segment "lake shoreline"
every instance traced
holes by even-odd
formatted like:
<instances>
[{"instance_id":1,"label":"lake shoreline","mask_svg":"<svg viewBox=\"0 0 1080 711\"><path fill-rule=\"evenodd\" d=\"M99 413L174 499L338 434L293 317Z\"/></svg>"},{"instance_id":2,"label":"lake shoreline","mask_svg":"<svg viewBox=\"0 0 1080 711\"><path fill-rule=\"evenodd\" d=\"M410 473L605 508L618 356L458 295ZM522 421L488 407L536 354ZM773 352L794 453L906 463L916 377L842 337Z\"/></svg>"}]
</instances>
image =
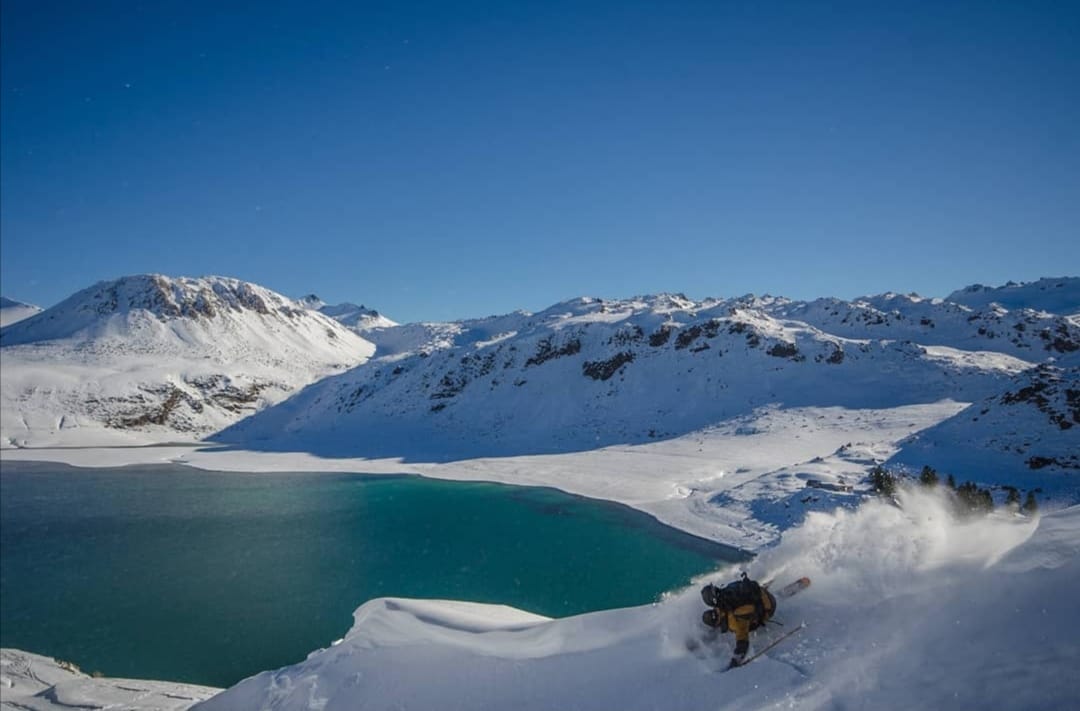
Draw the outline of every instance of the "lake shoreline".
<instances>
[{"instance_id":1,"label":"lake shoreline","mask_svg":"<svg viewBox=\"0 0 1080 711\"><path fill-rule=\"evenodd\" d=\"M747 559L731 548L666 526L650 515L621 504L570 494L551 487L520 487L481 481L460 482L405 473L303 472L223 473L175 463L84 468L63 464L3 461L3 646L46 654L113 677L138 677L224 687L256 671L293 663L344 634L353 611L371 600L393 597L471 601L506 606L556 619L591 612L650 604L714 571ZM142 630L154 628L170 641L165 647L149 646Z\"/></svg>"},{"instance_id":2,"label":"lake shoreline","mask_svg":"<svg viewBox=\"0 0 1080 711\"><path fill-rule=\"evenodd\" d=\"M224 474L262 474L291 472L309 474L349 474L363 476L413 476L446 481L481 482L526 487L552 488L573 496L624 506L654 518L661 524L725 549L734 557L750 557L771 540L758 535L749 537L724 535L701 501L688 501L696 492L668 483L663 479L652 482L631 481L624 491L602 482L600 487L585 484L578 476L561 479L550 471L553 460L562 460L558 470L573 469L573 461L579 458L593 460L604 451L504 458L485 458L437 463L417 462L404 463L403 459L322 458L303 453L278 453L244 450L203 443L149 443L140 445L80 446L0 449L0 464L8 462L56 464L85 469L178 465ZM754 522L739 520L734 528L744 534ZM535 461L538 471L531 474L527 472L531 460ZM664 495L659 501L653 498L657 492Z\"/></svg>"}]
</instances>

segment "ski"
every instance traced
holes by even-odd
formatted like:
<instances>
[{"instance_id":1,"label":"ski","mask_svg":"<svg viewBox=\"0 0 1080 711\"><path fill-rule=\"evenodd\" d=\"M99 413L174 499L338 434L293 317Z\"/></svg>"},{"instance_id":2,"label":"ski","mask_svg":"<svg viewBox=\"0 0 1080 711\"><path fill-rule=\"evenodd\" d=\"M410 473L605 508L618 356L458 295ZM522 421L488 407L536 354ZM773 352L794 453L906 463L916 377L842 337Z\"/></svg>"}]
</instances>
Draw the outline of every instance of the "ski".
<instances>
[{"instance_id":1,"label":"ski","mask_svg":"<svg viewBox=\"0 0 1080 711\"><path fill-rule=\"evenodd\" d=\"M725 671L735 668L745 666L764 654L771 649L806 626L805 621L799 625L778 638L739 664L734 664L728 667Z\"/></svg>"},{"instance_id":2,"label":"ski","mask_svg":"<svg viewBox=\"0 0 1080 711\"><path fill-rule=\"evenodd\" d=\"M785 586L772 594L778 599L782 599L790 597L809 587L812 581L807 577L803 577Z\"/></svg>"}]
</instances>

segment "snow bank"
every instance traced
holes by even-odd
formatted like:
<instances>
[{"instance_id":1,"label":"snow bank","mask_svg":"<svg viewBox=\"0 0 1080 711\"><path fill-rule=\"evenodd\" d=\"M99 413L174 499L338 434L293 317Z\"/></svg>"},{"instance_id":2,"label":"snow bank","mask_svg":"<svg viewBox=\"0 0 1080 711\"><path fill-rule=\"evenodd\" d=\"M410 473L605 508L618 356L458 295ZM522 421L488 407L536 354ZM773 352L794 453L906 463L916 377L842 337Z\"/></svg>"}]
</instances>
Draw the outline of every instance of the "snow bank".
<instances>
[{"instance_id":1,"label":"snow bank","mask_svg":"<svg viewBox=\"0 0 1080 711\"><path fill-rule=\"evenodd\" d=\"M43 656L11 649L2 649L0 653L0 709L26 711L61 711L65 709L103 709L151 711L182 711L190 707L192 703L212 696L220 690L209 687L187 684L140 680L95 678L83 673L72 665Z\"/></svg>"},{"instance_id":2,"label":"snow bank","mask_svg":"<svg viewBox=\"0 0 1080 711\"><path fill-rule=\"evenodd\" d=\"M439 601L375 600L356 610L354 627L343 640L294 666L256 675L197 706L201 709L447 709L589 709L774 708L778 705L803 708L1067 708L1080 694L1074 671L1080 663L1080 612L1066 597L1080 581L1080 506L1032 520L1002 515L964 522L950 518L944 502L927 493L904 494L903 509L875 500L854 511L814 514L751 564L750 574L763 579L776 575L780 583L806 573L815 581L810 590L781 604L777 618L786 625L757 633L757 648L803 621L807 627L748 667L722 674L732 643L729 638L705 641L697 586L671 594L658 604L549 620L503 607ZM710 578L734 577L733 569Z\"/></svg>"}]
</instances>

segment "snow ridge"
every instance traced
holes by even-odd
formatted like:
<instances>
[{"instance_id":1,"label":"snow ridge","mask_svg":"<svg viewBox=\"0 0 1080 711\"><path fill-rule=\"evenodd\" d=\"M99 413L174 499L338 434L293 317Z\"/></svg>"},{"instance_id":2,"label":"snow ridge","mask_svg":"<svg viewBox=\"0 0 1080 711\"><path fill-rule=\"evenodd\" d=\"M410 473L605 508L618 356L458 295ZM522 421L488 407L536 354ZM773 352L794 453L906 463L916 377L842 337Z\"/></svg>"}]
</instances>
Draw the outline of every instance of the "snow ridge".
<instances>
[{"instance_id":1,"label":"snow ridge","mask_svg":"<svg viewBox=\"0 0 1080 711\"><path fill-rule=\"evenodd\" d=\"M1075 315L1080 313L1080 277L1061 277L1059 278L1043 278L1033 282L1021 283L1009 282L1000 287L991 287L977 284L966 287L949 295L945 300L975 309L984 309L996 304L1008 309L1029 309L1063 315Z\"/></svg>"},{"instance_id":2,"label":"snow ridge","mask_svg":"<svg viewBox=\"0 0 1080 711\"><path fill-rule=\"evenodd\" d=\"M0 328L1 328L26 319L40 312L42 310L39 306L24 303L3 297L0 297Z\"/></svg>"},{"instance_id":3,"label":"snow ridge","mask_svg":"<svg viewBox=\"0 0 1080 711\"><path fill-rule=\"evenodd\" d=\"M384 316L377 311L361 305L345 302L335 305L329 305L324 302L315 294L309 294L298 300L306 308L318 311L323 314L338 321L362 335L373 329L383 329L398 326L396 322Z\"/></svg>"}]
</instances>

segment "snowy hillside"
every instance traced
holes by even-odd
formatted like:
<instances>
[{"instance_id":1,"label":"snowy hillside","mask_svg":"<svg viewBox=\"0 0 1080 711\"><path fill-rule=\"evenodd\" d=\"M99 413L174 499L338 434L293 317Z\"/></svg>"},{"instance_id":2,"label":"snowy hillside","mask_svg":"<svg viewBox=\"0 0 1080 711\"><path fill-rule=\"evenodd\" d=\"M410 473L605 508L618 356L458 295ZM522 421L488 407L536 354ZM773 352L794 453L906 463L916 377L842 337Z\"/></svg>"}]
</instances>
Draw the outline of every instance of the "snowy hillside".
<instances>
[{"instance_id":1,"label":"snowy hillside","mask_svg":"<svg viewBox=\"0 0 1080 711\"><path fill-rule=\"evenodd\" d=\"M948 296L945 300L980 310L988 308L993 304L997 304L1007 309L1029 309L1064 315L1074 315L1080 313L1080 277L1062 277L1060 278L1044 278L1034 282L1024 283L1010 282L1002 287L993 287L976 284L954 292Z\"/></svg>"},{"instance_id":2,"label":"snowy hillside","mask_svg":"<svg viewBox=\"0 0 1080 711\"><path fill-rule=\"evenodd\" d=\"M1050 365L1043 365L1016 375L1003 391L974 404L969 408L934 427L919 432L901 445L902 449L891 461L917 468L928 464L944 471L955 471L961 468L979 472L987 479L1014 485L1022 483L1009 475L1019 470L1028 470L1022 480L1025 485L1036 485L1041 480L1050 491L1056 488L1055 482L1065 476L1080 477L1080 368L1060 368Z\"/></svg>"},{"instance_id":3,"label":"snowy hillside","mask_svg":"<svg viewBox=\"0 0 1080 711\"><path fill-rule=\"evenodd\" d=\"M204 436L284 397L321 376L362 363L375 351L373 346L337 322L257 285L220 277L192 279L142 275L97 284L40 313L1 330L2 368L0 441L4 447L189 439Z\"/></svg>"},{"instance_id":4,"label":"snowy hillside","mask_svg":"<svg viewBox=\"0 0 1080 711\"><path fill-rule=\"evenodd\" d=\"M613 709L936 708L1071 709L1080 693L1080 681L1073 671L1080 665L1080 610L1060 593L1080 586L1080 508L1074 507L1031 520L1006 514L962 522L952 520L942 499L918 491L902 496L903 508L872 501L858 509L816 513L749 566L753 577L786 581L806 574L814 581L809 590L779 605L776 625L754 634L752 652L789 631L794 635L748 666L723 673L732 647L730 636L709 640L699 618L704 608L696 585L652 605L551 620L506 607L457 602L375 599L356 609L353 627L344 638L291 667L260 673L194 707L201 710L398 709ZM729 570L709 578L728 581L736 574ZM1014 613L1025 617L1021 627L1007 622Z\"/></svg>"},{"instance_id":5,"label":"snowy hillside","mask_svg":"<svg viewBox=\"0 0 1080 711\"><path fill-rule=\"evenodd\" d=\"M221 433L217 439L250 447L365 456L411 455L444 458L571 451L669 438L747 414L762 406L803 407L886 408L948 400L971 402L1002 392L1014 375L1051 357L1073 358L1080 339L1080 326L1065 319L1032 312L975 315L963 306L904 298L880 325L875 319L884 312L867 303L823 302L800 304L781 299L741 299L696 303L681 296L661 295L618 301L582 298L561 303L537 314L520 313L448 326L441 332L411 327L419 350L403 350L314 385L287 401ZM982 333L990 319L1015 336L991 338ZM935 320L929 327L919 322L926 313ZM1056 336L1049 341L1041 334L1048 329Z\"/></svg>"},{"instance_id":6,"label":"snowy hillside","mask_svg":"<svg viewBox=\"0 0 1080 711\"><path fill-rule=\"evenodd\" d=\"M30 317L38 313L42 310L40 307L15 301L4 297L0 297L0 328L7 326Z\"/></svg>"}]
</instances>

